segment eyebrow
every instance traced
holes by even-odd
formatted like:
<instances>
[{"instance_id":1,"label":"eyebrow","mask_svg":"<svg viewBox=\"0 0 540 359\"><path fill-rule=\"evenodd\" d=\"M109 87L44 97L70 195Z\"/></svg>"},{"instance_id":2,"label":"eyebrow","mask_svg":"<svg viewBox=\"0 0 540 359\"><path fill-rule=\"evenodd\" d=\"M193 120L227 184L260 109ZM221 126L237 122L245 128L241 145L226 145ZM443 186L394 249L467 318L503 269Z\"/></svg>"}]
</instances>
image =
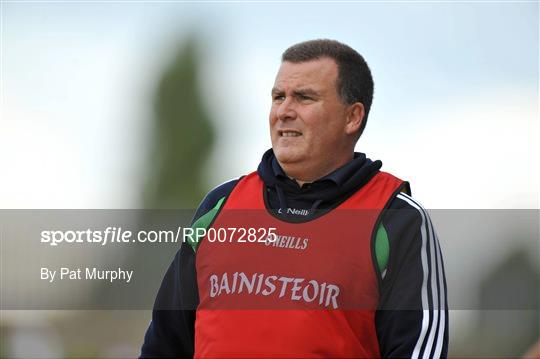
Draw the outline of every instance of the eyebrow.
<instances>
[{"instance_id":1,"label":"eyebrow","mask_svg":"<svg viewBox=\"0 0 540 359\"><path fill-rule=\"evenodd\" d=\"M303 88L293 91L294 96L303 95L318 96L319 94L318 92L312 89L308 88ZM271 92L273 96L274 95L278 94L282 94L285 92L282 90L274 87Z\"/></svg>"},{"instance_id":2,"label":"eyebrow","mask_svg":"<svg viewBox=\"0 0 540 359\"><path fill-rule=\"evenodd\" d=\"M271 91L272 96L273 95L283 93L283 90L279 89L275 87L273 87Z\"/></svg>"}]
</instances>

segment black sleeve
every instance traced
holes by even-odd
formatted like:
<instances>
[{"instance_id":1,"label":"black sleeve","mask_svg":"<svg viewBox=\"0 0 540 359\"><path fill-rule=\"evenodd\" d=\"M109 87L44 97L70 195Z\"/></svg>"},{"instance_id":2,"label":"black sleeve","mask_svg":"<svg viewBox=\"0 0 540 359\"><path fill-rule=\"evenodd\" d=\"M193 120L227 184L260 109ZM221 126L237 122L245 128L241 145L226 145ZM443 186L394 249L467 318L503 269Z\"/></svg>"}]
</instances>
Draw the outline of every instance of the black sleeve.
<instances>
[{"instance_id":1,"label":"black sleeve","mask_svg":"<svg viewBox=\"0 0 540 359\"><path fill-rule=\"evenodd\" d=\"M164 277L156 298L152 315L152 320L147 330L142 347L140 358L189 358L194 356L194 336L195 310L199 302L195 266L195 252L187 243L183 243L180 249L176 254ZM228 196L236 184L238 180L232 180L217 187L208 194L199 206L193 219L192 224L216 205L217 201L223 197Z\"/></svg>"},{"instance_id":2,"label":"black sleeve","mask_svg":"<svg viewBox=\"0 0 540 359\"><path fill-rule=\"evenodd\" d=\"M381 283L379 309L376 314L376 327L382 358L446 358L448 350L448 328L447 289L441 250L437 237L427 211L408 195L400 193L392 202L384 215L382 223L387 232L390 246L388 264Z\"/></svg>"}]
</instances>

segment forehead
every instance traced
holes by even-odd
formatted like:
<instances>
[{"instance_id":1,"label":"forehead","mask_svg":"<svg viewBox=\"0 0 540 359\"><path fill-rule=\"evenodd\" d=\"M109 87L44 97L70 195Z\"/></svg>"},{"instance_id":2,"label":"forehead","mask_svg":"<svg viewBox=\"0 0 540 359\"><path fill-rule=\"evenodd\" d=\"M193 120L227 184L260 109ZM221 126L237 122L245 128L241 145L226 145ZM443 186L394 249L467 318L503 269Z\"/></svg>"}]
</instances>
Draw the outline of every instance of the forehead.
<instances>
[{"instance_id":1,"label":"forehead","mask_svg":"<svg viewBox=\"0 0 540 359\"><path fill-rule=\"evenodd\" d=\"M337 80L338 72L338 68L336 62L328 57L299 63L294 63L286 61L282 63L276 77L274 87L281 90L286 90L291 87L295 88L302 87L309 87L317 89L322 89L334 87Z\"/></svg>"}]
</instances>

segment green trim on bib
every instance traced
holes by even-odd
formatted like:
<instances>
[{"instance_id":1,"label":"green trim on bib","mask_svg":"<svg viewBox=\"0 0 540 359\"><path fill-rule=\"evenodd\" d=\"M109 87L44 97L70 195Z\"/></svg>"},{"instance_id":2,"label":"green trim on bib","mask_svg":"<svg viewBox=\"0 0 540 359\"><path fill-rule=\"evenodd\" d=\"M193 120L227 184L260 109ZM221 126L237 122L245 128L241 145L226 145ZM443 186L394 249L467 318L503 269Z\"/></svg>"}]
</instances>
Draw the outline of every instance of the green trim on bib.
<instances>
[{"instance_id":1,"label":"green trim on bib","mask_svg":"<svg viewBox=\"0 0 540 359\"><path fill-rule=\"evenodd\" d=\"M195 221L192 226L196 233L197 228L207 229L214 219L220 208L224 202L226 197L222 197L211 210L210 210ZM187 242L192 248L196 252L201 240L204 238L204 235L196 236L196 238L194 241L191 237L187 237Z\"/></svg>"},{"instance_id":2,"label":"green trim on bib","mask_svg":"<svg viewBox=\"0 0 540 359\"><path fill-rule=\"evenodd\" d=\"M381 223L377 229L375 241L375 250L378 267L381 273L386 269L388 263L389 253L390 248L389 243L388 235L386 230Z\"/></svg>"}]
</instances>

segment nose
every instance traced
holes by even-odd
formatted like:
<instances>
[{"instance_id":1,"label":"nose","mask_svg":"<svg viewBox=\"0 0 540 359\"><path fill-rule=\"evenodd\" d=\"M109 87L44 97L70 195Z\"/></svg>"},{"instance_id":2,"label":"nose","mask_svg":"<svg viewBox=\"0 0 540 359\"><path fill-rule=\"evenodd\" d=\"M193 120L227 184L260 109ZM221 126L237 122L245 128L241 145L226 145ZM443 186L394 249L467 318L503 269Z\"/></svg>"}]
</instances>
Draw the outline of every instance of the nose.
<instances>
[{"instance_id":1,"label":"nose","mask_svg":"<svg viewBox=\"0 0 540 359\"><path fill-rule=\"evenodd\" d=\"M279 104L276 113L276 115L278 119L283 121L295 119L297 114L296 113L292 98L288 97L284 99L284 101Z\"/></svg>"}]
</instances>

